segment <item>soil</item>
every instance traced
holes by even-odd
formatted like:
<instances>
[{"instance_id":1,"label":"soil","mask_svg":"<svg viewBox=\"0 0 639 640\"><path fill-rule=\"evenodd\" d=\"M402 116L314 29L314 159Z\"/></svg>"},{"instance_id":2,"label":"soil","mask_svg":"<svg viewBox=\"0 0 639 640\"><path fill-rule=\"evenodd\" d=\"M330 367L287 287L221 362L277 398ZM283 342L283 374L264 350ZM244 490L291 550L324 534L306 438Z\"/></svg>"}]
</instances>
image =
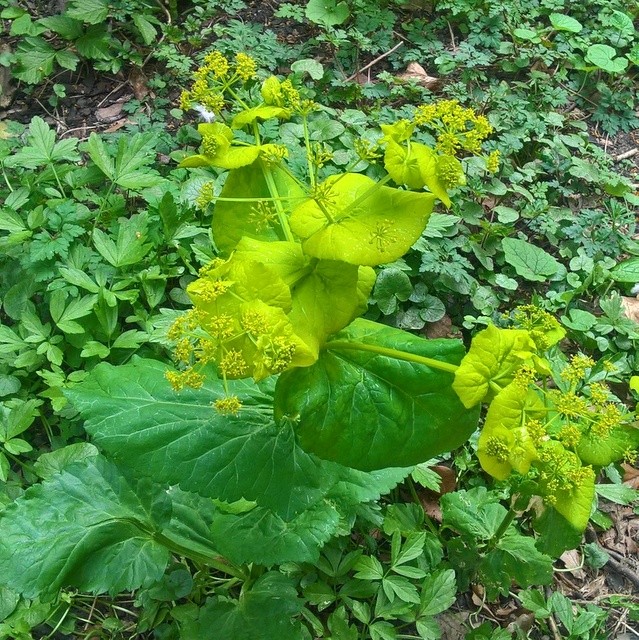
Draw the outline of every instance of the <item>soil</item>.
<instances>
[{"instance_id":1,"label":"soil","mask_svg":"<svg viewBox=\"0 0 639 640\"><path fill-rule=\"evenodd\" d=\"M129 69L116 75L96 74L85 66L81 75L69 72L56 77L55 82L66 85L67 97L60 100L56 107L50 106L51 84L45 83L26 93L23 87L14 83L3 66L0 70L0 120L12 120L26 124L36 115L42 117L56 130L59 137L88 138L91 132L114 132L128 123L124 106L133 99L144 101L144 107L150 111L154 95L147 85L147 78L153 76L154 68ZM567 553L558 561L555 588L560 590L575 603L584 606L589 603L606 606L606 600L614 596L624 596L635 601L639 591L639 562L637 558L639 535L639 516L632 508L609 503L604 507L613 524L608 530L588 529L586 540L598 544L611 558L603 568L596 570L585 567L580 551ZM530 613L522 609L515 598L502 599L499 603L485 603L481 586L476 584L472 591L462 597L454 608L440 617L444 640L459 640L464 634L461 624L470 618L474 621L488 620L514 631L516 627L526 630L533 624ZM603 135L593 126L590 133L593 140L619 163L619 169L639 183L639 129L611 137ZM273 16L274 6L268 2L254 2L245 12L245 20L263 24L276 33L281 41L293 44L303 41L311 36L312 29ZM609 638L624 639L639 638L639 621L629 619L627 610L621 606L612 609L609 625ZM639 489L639 470L628 466L624 480L635 489ZM436 497L424 498L425 510L436 519L438 507ZM374 82L376 74L385 69L382 62L372 67L367 78ZM48 3L51 14L59 12L59 0ZM0 52L16 44L10 39L0 46ZM560 632L551 626L554 640L561 638ZM177 88L170 97L176 102L180 92Z\"/></svg>"}]
</instances>

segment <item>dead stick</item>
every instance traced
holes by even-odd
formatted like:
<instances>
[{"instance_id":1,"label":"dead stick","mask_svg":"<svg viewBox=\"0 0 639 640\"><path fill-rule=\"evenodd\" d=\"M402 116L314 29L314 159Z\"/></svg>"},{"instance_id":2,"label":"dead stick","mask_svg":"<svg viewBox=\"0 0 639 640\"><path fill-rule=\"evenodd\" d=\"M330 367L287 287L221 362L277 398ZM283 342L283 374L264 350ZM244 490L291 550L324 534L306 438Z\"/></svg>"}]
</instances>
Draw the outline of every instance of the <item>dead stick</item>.
<instances>
[{"instance_id":1,"label":"dead stick","mask_svg":"<svg viewBox=\"0 0 639 640\"><path fill-rule=\"evenodd\" d=\"M614 160L617 162L632 157L638 153L639 153L639 148L634 148L629 150L614 157Z\"/></svg>"},{"instance_id":2,"label":"dead stick","mask_svg":"<svg viewBox=\"0 0 639 640\"><path fill-rule=\"evenodd\" d=\"M351 81L355 78L360 74L376 64L383 59L388 56L405 43L400 42L388 51L379 56L369 63L360 69L354 74L345 79L345 83Z\"/></svg>"}]
</instances>

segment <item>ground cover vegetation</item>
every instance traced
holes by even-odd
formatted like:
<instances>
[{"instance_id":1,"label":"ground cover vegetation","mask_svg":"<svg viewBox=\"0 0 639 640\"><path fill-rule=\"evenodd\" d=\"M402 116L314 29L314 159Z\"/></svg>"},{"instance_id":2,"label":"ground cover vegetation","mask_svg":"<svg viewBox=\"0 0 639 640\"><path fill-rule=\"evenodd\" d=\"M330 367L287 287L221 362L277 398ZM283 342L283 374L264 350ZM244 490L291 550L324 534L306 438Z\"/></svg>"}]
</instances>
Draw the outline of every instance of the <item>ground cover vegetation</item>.
<instances>
[{"instance_id":1,"label":"ground cover vegetation","mask_svg":"<svg viewBox=\"0 0 639 640\"><path fill-rule=\"evenodd\" d=\"M0 105L8 115L0 124L0 417L0 638L315 638L393 640L397 638L630 638L639 634L638 569L629 556L636 551L639 368L637 194L637 4L612 0L585 3L447 0L434 3L330 0L251 5L241 1L168 3L73 0L62 8L0 0L2 26L10 44L0 50ZM64 126L73 94L85 78L114 76L145 87L123 105L118 127ZM587 596L578 581L597 584Z\"/></svg>"}]
</instances>

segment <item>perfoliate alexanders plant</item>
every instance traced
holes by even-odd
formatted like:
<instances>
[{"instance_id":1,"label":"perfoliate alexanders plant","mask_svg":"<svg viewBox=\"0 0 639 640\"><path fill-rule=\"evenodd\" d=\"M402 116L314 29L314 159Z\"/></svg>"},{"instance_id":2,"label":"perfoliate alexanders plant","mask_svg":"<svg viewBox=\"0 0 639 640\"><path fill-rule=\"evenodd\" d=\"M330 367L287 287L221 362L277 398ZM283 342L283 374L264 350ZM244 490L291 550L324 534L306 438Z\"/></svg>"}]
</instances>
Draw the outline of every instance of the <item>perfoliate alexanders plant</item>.
<instances>
[{"instance_id":1,"label":"perfoliate alexanders plant","mask_svg":"<svg viewBox=\"0 0 639 640\"><path fill-rule=\"evenodd\" d=\"M416 464L462 444L477 427L481 403L489 404L477 452L483 468L499 481L511 478L522 496L539 496L577 530L585 528L592 507L596 469L630 455L639 441L633 418L609 392L603 379L592 379L593 361L577 355L557 374L544 354L565 335L556 320L533 307L512 314L517 328L490 327L476 336L466 356L461 344L452 340L429 341L362 319L376 277L374 267L400 259L423 233L436 200L450 206L449 190L465 182L459 153L481 154L481 143L493 131L485 118L451 100L417 107L413 118L382 126L377 140L354 139L351 164L339 172L332 163L333 149L313 141L320 104L303 98L290 81L271 77L259 82L252 59L239 54L233 64L216 51L206 57L191 89L182 93L181 108L200 107L213 122L201 123L202 152L185 158L180 166L228 170L222 190L215 194L212 181L205 184L198 199L202 207L213 205L213 237L220 257L205 267L187 290L195 306L175 323L169 334L176 342L176 356L185 365L166 374L175 389L201 386L205 368L213 363L227 393L213 404L220 414L241 415L242 399L228 392L228 380L252 377L257 382L277 374L274 413L280 424L292 423L302 448L321 457L363 470ZM302 171L286 161L300 150L277 139L267 121L300 123L305 161ZM434 149L419 141L424 128L437 140ZM498 152L485 158L487 171L497 169Z\"/></svg>"}]
</instances>

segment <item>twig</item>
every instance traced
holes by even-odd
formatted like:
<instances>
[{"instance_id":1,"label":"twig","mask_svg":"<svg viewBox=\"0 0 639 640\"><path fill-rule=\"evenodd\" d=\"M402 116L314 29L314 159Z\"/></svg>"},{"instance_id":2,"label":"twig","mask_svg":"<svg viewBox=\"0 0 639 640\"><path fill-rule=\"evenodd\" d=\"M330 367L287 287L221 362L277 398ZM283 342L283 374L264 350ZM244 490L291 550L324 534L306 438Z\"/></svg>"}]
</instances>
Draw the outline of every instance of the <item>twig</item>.
<instances>
[{"instance_id":1,"label":"twig","mask_svg":"<svg viewBox=\"0 0 639 640\"><path fill-rule=\"evenodd\" d=\"M615 162L618 162L625 159L632 157L638 153L639 153L639 148L635 146L635 148L629 150L623 153L619 154L613 158Z\"/></svg>"},{"instance_id":2,"label":"twig","mask_svg":"<svg viewBox=\"0 0 639 640\"><path fill-rule=\"evenodd\" d=\"M360 74L368 69L383 59L388 56L404 44L403 42L400 42L388 51L382 54L350 76L343 81L348 82L354 79Z\"/></svg>"},{"instance_id":3,"label":"twig","mask_svg":"<svg viewBox=\"0 0 639 640\"><path fill-rule=\"evenodd\" d=\"M457 52L457 48L452 27L449 21L447 21L447 23L451 39L451 44L452 50L455 54Z\"/></svg>"},{"instance_id":4,"label":"twig","mask_svg":"<svg viewBox=\"0 0 639 640\"><path fill-rule=\"evenodd\" d=\"M610 566L615 572L621 575L633 583L635 587L639 589L639 576L629 567L615 559L610 555L606 564ZM601 547L606 551L608 551L605 547Z\"/></svg>"}]
</instances>

